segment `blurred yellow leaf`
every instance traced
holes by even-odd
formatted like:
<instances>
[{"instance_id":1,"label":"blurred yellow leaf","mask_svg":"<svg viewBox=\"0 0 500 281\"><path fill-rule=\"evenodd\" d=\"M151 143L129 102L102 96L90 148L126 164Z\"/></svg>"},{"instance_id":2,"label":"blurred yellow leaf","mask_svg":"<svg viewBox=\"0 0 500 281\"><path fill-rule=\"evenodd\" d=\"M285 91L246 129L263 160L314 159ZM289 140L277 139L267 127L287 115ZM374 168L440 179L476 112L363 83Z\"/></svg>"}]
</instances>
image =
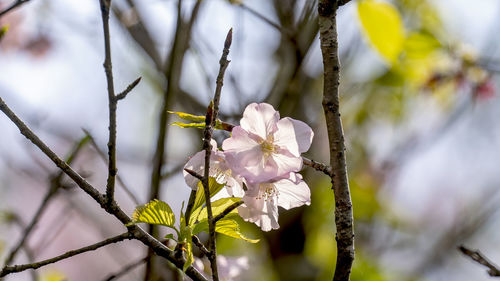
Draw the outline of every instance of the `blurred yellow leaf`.
<instances>
[{"instance_id":1,"label":"blurred yellow leaf","mask_svg":"<svg viewBox=\"0 0 500 281\"><path fill-rule=\"evenodd\" d=\"M441 43L431 34L424 32L413 32L408 35L404 43L404 48L406 56L410 58L424 58L428 57L431 53L435 51L441 47Z\"/></svg>"},{"instance_id":2,"label":"blurred yellow leaf","mask_svg":"<svg viewBox=\"0 0 500 281\"><path fill-rule=\"evenodd\" d=\"M53 269L50 269L42 274L39 280L42 281L63 281L68 280L66 276L61 272L57 270Z\"/></svg>"},{"instance_id":3,"label":"blurred yellow leaf","mask_svg":"<svg viewBox=\"0 0 500 281\"><path fill-rule=\"evenodd\" d=\"M383 57L390 64L394 63L397 59L403 48L404 40L404 28L400 14L394 6L388 3L372 0L367 0L359 3L358 6L358 12L364 34L365 34L373 46Z\"/></svg>"},{"instance_id":4,"label":"blurred yellow leaf","mask_svg":"<svg viewBox=\"0 0 500 281\"><path fill-rule=\"evenodd\" d=\"M8 25L0 27L0 39L2 39L2 37L6 34L7 30L8 32L9 26Z\"/></svg>"}]
</instances>

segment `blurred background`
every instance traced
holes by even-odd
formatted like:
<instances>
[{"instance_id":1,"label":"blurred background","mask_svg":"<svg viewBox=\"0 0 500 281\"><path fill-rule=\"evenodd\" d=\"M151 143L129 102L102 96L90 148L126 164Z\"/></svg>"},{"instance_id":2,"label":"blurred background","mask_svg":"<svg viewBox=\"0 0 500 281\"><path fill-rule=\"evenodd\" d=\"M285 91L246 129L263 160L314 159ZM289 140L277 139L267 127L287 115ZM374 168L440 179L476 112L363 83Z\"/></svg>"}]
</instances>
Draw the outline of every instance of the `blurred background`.
<instances>
[{"instance_id":1,"label":"blurred background","mask_svg":"<svg viewBox=\"0 0 500 281\"><path fill-rule=\"evenodd\" d=\"M459 253L456 248L460 243L480 250L493 261L500 263L500 191L500 102L498 94L500 2L493 0L471 1L459 0L396 0L388 2L352 1L338 10L338 22L341 68L341 105L347 149L347 158L355 221L356 256L351 280L491 280L485 269ZM221 120L237 124L245 106L252 102L269 102L284 115L305 121L316 133L308 158L328 163L328 147L322 107L322 66L317 23L317 1L295 0L203 0L113 0L110 24L114 78L117 93L141 75L143 81L118 106L118 167L121 180L117 188L117 201L129 215L136 206L156 197L169 203L177 214L190 192L180 172L188 157L201 149L201 131L167 125L180 120L164 113L165 109L203 115L214 92L219 60L227 31L233 26L233 42L221 100ZM98 0L32 0L0 18L0 27L9 26L0 43L0 96L48 145L67 160L94 185L104 190L108 167L99 150L106 151L108 116L101 17ZM0 258L3 262L22 237L41 205L44 210L12 263L18 264L49 258L121 233L124 228L70 181L2 115L0 121ZM237 280L332 280L335 263L334 197L328 177L307 167L301 172L312 190L312 205L280 213L278 230L264 233L253 224L245 223L242 231L249 237L262 239L257 245L225 237L218 237L218 251L230 261L245 255L249 260ZM10 275L5 280L104 280L128 265L135 265L120 280L144 280L146 247L136 241L125 241L39 269ZM152 280L182 280L180 273L158 260ZM0 0L1 11L14 1ZM160 166L154 155L164 154L164 163ZM215 133L220 145L227 133ZM152 181L155 168L159 183ZM165 133L165 143L157 138Z\"/></svg>"}]
</instances>

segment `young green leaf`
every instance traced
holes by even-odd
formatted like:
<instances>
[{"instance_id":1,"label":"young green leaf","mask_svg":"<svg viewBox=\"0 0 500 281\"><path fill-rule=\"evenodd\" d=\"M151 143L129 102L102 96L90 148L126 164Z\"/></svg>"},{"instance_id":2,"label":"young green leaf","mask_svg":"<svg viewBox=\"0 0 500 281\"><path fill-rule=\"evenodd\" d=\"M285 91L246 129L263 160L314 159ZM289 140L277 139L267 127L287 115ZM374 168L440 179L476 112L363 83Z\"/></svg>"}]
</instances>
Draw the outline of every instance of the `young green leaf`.
<instances>
[{"instance_id":1,"label":"young green leaf","mask_svg":"<svg viewBox=\"0 0 500 281\"><path fill-rule=\"evenodd\" d=\"M193 233L191 227L186 225L184 216L183 216L181 211L181 219L180 228L179 239L180 243L184 244L183 251L185 251L186 257L186 261L183 267L183 271L185 271L194 261L194 257L192 251L192 237Z\"/></svg>"},{"instance_id":2,"label":"young green leaf","mask_svg":"<svg viewBox=\"0 0 500 281\"><path fill-rule=\"evenodd\" d=\"M203 185L201 181L199 181L197 185L198 186L195 199L195 204L194 202L193 209L195 210L206 202L204 194L204 189ZM221 184L216 181L214 177L209 177L209 185L210 197L212 197L220 191L224 186L224 184Z\"/></svg>"},{"instance_id":3,"label":"young green leaf","mask_svg":"<svg viewBox=\"0 0 500 281\"><path fill-rule=\"evenodd\" d=\"M192 243L191 239L187 239L185 246L186 257L186 261L183 266L183 271L185 272L188 267L194 263L194 258L192 250Z\"/></svg>"},{"instance_id":4,"label":"young green leaf","mask_svg":"<svg viewBox=\"0 0 500 281\"><path fill-rule=\"evenodd\" d=\"M164 202L156 199L145 205L137 207L132 216L133 223L144 223L162 225L174 228L175 220L175 216L172 210L168 204Z\"/></svg>"},{"instance_id":5,"label":"young green leaf","mask_svg":"<svg viewBox=\"0 0 500 281\"><path fill-rule=\"evenodd\" d=\"M174 235L171 233L168 234L163 238L168 239L175 240Z\"/></svg>"},{"instance_id":6,"label":"young green leaf","mask_svg":"<svg viewBox=\"0 0 500 281\"><path fill-rule=\"evenodd\" d=\"M230 219L223 219L219 221L218 221L214 230L218 233L238 239L240 239L250 243L255 243L259 242L259 239L252 239L248 238L241 233L240 230L238 222L234 220Z\"/></svg>"},{"instance_id":7,"label":"young green leaf","mask_svg":"<svg viewBox=\"0 0 500 281\"><path fill-rule=\"evenodd\" d=\"M360 2L358 5L358 12L364 34L366 35L373 46L384 58L388 62L392 64L397 60L403 48L405 36L404 35L404 27L402 21L401 16L397 10L392 4L375 0L366 0Z\"/></svg>"},{"instance_id":8,"label":"young green leaf","mask_svg":"<svg viewBox=\"0 0 500 281\"><path fill-rule=\"evenodd\" d=\"M206 208L201 206L195 210L192 214L190 221L190 226L194 226L193 233L196 234L202 231L208 232L208 217ZM211 203L212 209L213 217L216 217L234 203L240 201L241 198L232 197L230 198L222 198ZM225 218L237 216L237 208L228 213ZM199 221L199 223L195 224L196 221Z\"/></svg>"},{"instance_id":9,"label":"young green leaf","mask_svg":"<svg viewBox=\"0 0 500 281\"><path fill-rule=\"evenodd\" d=\"M183 128L196 128L201 129L205 127L205 123L185 123L175 122L170 125L175 125L180 127Z\"/></svg>"},{"instance_id":10,"label":"young green leaf","mask_svg":"<svg viewBox=\"0 0 500 281\"><path fill-rule=\"evenodd\" d=\"M182 112L168 111L168 113L175 114L182 119L183 119L196 122L205 122L205 116L199 116L186 113Z\"/></svg>"},{"instance_id":11,"label":"young green leaf","mask_svg":"<svg viewBox=\"0 0 500 281\"><path fill-rule=\"evenodd\" d=\"M222 198L211 203L213 217L217 216L221 213L227 208L233 204L241 200L241 198L231 197L229 198ZM207 208L202 208L198 216L198 221L206 220L208 219ZM230 213L226 215L226 217L231 216L237 215L238 214L237 209L233 209Z\"/></svg>"}]
</instances>

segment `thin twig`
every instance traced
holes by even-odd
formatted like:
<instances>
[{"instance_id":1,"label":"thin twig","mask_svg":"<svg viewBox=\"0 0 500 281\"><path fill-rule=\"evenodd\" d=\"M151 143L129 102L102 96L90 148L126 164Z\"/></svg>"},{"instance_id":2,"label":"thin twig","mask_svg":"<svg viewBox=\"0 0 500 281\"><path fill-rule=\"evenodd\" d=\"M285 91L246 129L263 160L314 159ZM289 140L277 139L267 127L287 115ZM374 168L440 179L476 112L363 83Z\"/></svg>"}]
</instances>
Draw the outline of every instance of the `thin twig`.
<instances>
[{"instance_id":1,"label":"thin twig","mask_svg":"<svg viewBox=\"0 0 500 281\"><path fill-rule=\"evenodd\" d=\"M100 3L104 37L105 58L103 64L106 76L109 107L109 138L107 146L108 146L108 173L106 189L106 199L109 207L113 199L115 187L115 178L117 173L116 162L116 120L117 100L115 96L112 68L109 22L109 15L111 3L111 0L99 0Z\"/></svg>"},{"instance_id":2,"label":"thin twig","mask_svg":"<svg viewBox=\"0 0 500 281\"><path fill-rule=\"evenodd\" d=\"M305 157L302 157L304 166L305 165L311 167L316 170L322 172L327 175L333 178L333 173L331 167L324 164Z\"/></svg>"},{"instance_id":3,"label":"thin twig","mask_svg":"<svg viewBox=\"0 0 500 281\"><path fill-rule=\"evenodd\" d=\"M132 38L142 49L146 54L152 61L158 70L162 68L162 61L158 52L155 42L152 37L150 32L144 24L143 17L138 9L136 8L135 1L127 0L129 7L118 7L122 5L112 5L112 11L123 27L127 30L129 34ZM137 21L133 21L127 20L127 14L130 12L134 13L132 14L137 17Z\"/></svg>"},{"instance_id":4,"label":"thin twig","mask_svg":"<svg viewBox=\"0 0 500 281\"><path fill-rule=\"evenodd\" d=\"M210 252L204 245L196 235L193 235L192 237L192 241L199 249L202 253L203 255L207 256L211 253Z\"/></svg>"},{"instance_id":5,"label":"thin twig","mask_svg":"<svg viewBox=\"0 0 500 281\"><path fill-rule=\"evenodd\" d=\"M338 6L339 7L345 5L351 1L352 0L337 0Z\"/></svg>"},{"instance_id":6,"label":"thin twig","mask_svg":"<svg viewBox=\"0 0 500 281\"><path fill-rule=\"evenodd\" d=\"M22 135L32 142L38 148L60 169L69 177L85 192L90 196L107 212L112 215L125 225L127 225L129 232L133 234L134 238L140 241L145 245L154 250L156 254L165 258L179 268L183 268L185 260L176 258L173 252L163 244L136 225L128 225L132 221L117 204L114 199L109 207L106 198L93 186L89 183L79 174L75 171L65 162L60 158L30 129L26 125L5 103L0 96L0 109L17 127ZM200 272L191 266L186 269L186 274L194 280L207 280Z\"/></svg>"},{"instance_id":7,"label":"thin twig","mask_svg":"<svg viewBox=\"0 0 500 281\"><path fill-rule=\"evenodd\" d=\"M194 206L197 191L193 189L192 189L189 196L188 203L186 209L185 216L186 220L186 224L189 224L190 218L192 213L192 209Z\"/></svg>"},{"instance_id":8,"label":"thin twig","mask_svg":"<svg viewBox=\"0 0 500 281\"><path fill-rule=\"evenodd\" d=\"M30 248L27 244L23 244L23 249L28 259L28 262L31 263L35 262L34 256L34 252L32 248ZM21 230L27 229L26 228L26 226L20 218L16 215L15 214L13 219L14 221L18 226ZM35 271L33 271L29 273L31 273L31 277L33 281L35 281L39 280L39 277L37 272Z\"/></svg>"},{"instance_id":9,"label":"thin twig","mask_svg":"<svg viewBox=\"0 0 500 281\"><path fill-rule=\"evenodd\" d=\"M132 270L141 265L147 261L148 257L144 257L125 266L117 272L111 274L107 277L102 280L105 281L110 281L118 278L123 276L128 273Z\"/></svg>"},{"instance_id":10,"label":"thin twig","mask_svg":"<svg viewBox=\"0 0 500 281\"><path fill-rule=\"evenodd\" d=\"M209 181L210 159L212 148L210 143L213 131L217 118L219 109L219 105L225 70L229 64L227 58L232 41L232 27L227 34L222 55L219 62L220 66L219 73L216 80L216 89L213 100L210 104L207 111L205 122L203 149L205 150L205 167L202 181L204 190L207 212L209 231L209 249L210 253L208 257L211 263L212 275L214 281L218 281L218 274L216 258L216 251L215 220L214 222L211 206L211 200L210 196Z\"/></svg>"},{"instance_id":11,"label":"thin twig","mask_svg":"<svg viewBox=\"0 0 500 281\"><path fill-rule=\"evenodd\" d=\"M139 77L130 84L128 86L126 89L117 95L116 96L116 100L121 100L125 98L139 83L141 81L142 77Z\"/></svg>"},{"instance_id":12,"label":"thin twig","mask_svg":"<svg viewBox=\"0 0 500 281\"><path fill-rule=\"evenodd\" d=\"M222 219L232 211L244 203L241 199L240 201L238 201L229 206L225 209L220 214L213 218L214 222L216 222Z\"/></svg>"},{"instance_id":13,"label":"thin twig","mask_svg":"<svg viewBox=\"0 0 500 281\"><path fill-rule=\"evenodd\" d=\"M184 168L184 170L194 177L200 180L203 180L203 176L190 169L186 168Z\"/></svg>"},{"instance_id":14,"label":"thin twig","mask_svg":"<svg viewBox=\"0 0 500 281\"><path fill-rule=\"evenodd\" d=\"M31 0L16 0L12 5L5 9L1 11L0 12L0 17L4 16L6 14L12 10L20 6L25 3L29 2Z\"/></svg>"},{"instance_id":15,"label":"thin twig","mask_svg":"<svg viewBox=\"0 0 500 281\"><path fill-rule=\"evenodd\" d=\"M182 168L184 165L184 163L180 163L182 164L179 164L173 168L171 170L167 171L161 175L161 180L165 180L182 170Z\"/></svg>"},{"instance_id":16,"label":"thin twig","mask_svg":"<svg viewBox=\"0 0 500 281\"><path fill-rule=\"evenodd\" d=\"M9 266L5 266L0 273L0 277L3 277L11 273L21 272L30 269L36 269L62 260L80 254L90 251L93 251L104 246L122 241L127 239L131 239L134 237L128 232L116 236L97 243L75 250L69 251L61 255L49 259L34 263L28 264Z\"/></svg>"},{"instance_id":17,"label":"thin twig","mask_svg":"<svg viewBox=\"0 0 500 281\"><path fill-rule=\"evenodd\" d=\"M281 26L268 18L255 10L252 8L248 6L243 3L239 4L239 5L242 9L247 11L251 14L260 19L277 30L281 33L285 35L290 36L288 31L285 31L282 26Z\"/></svg>"},{"instance_id":18,"label":"thin twig","mask_svg":"<svg viewBox=\"0 0 500 281\"><path fill-rule=\"evenodd\" d=\"M23 231L23 235L16 245L8 255L5 262L6 265L10 264L14 259L16 255L21 248L25 243L30 235L32 231L52 199L59 189L61 181L64 174L61 170L59 173L50 180L50 184L49 189L43 199L41 203L30 222ZM81 149L86 143L90 138L84 137L77 143L70 153L66 160L66 163L71 164Z\"/></svg>"},{"instance_id":19,"label":"thin twig","mask_svg":"<svg viewBox=\"0 0 500 281\"><path fill-rule=\"evenodd\" d=\"M333 175L332 180L332 187L334 192L335 202L335 214L337 249L337 259L333 281L348 281L349 279L354 258L354 239L352 205L348 181L346 163L344 137L340 115L339 102L339 93L340 65L338 55L338 42L336 22L337 5L337 1L325 0L320 0L318 4L319 25L320 35L320 45L323 59L324 73L323 105L330 147L330 163Z\"/></svg>"},{"instance_id":20,"label":"thin twig","mask_svg":"<svg viewBox=\"0 0 500 281\"><path fill-rule=\"evenodd\" d=\"M125 192L133 202L136 205L140 205L139 201L137 197L125 183L123 179L122 179L120 175L117 175L116 178L118 182L122 187ZM107 160L105 153L100 149L95 140L88 130L84 129L83 128L84 133L88 136L89 136L92 147L93 146L97 153L104 162L107 163L108 158Z\"/></svg>"},{"instance_id":21,"label":"thin twig","mask_svg":"<svg viewBox=\"0 0 500 281\"><path fill-rule=\"evenodd\" d=\"M469 249L462 245L457 248L465 255L468 256L473 260L478 263L488 268L488 274L493 277L500 277L500 267L497 266L490 261L478 250L473 250Z\"/></svg>"}]
</instances>

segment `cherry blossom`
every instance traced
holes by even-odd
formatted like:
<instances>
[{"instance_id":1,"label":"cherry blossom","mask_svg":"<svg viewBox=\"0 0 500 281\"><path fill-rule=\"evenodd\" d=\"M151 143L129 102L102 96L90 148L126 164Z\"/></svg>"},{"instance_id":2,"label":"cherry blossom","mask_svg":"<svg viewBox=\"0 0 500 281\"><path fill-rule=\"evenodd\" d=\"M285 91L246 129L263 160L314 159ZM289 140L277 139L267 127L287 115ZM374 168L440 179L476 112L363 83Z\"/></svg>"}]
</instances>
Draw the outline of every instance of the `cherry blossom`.
<instances>
[{"instance_id":1,"label":"cherry blossom","mask_svg":"<svg viewBox=\"0 0 500 281\"><path fill-rule=\"evenodd\" d=\"M279 228L278 219L278 206L282 206L286 210L304 205L310 205L310 199L311 195L309 187L302 179L301 174L290 173L289 178L281 179L274 181L248 185L248 189L243 198L244 204L238 208L239 215L246 221L254 223L264 231L268 231Z\"/></svg>"},{"instance_id":2,"label":"cherry blossom","mask_svg":"<svg viewBox=\"0 0 500 281\"><path fill-rule=\"evenodd\" d=\"M239 126L234 127L232 131L232 136L224 141L222 146L226 160L233 171L250 182L258 183L267 181L273 179L283 178L287 177L290 172L298 172L302 167L302 161L301 154L309 149L314 134L311 128L303 122L288 117L280 119L279 113L270 105L266 103L252 103L246 107Z\"/></svg>"},{"instance_id":3,"label":"cherry blossom","mask_svg":"<svg viewBox=\"0 0 500 281\"><path fill-rule=\"evenodd\" d=\"M212 139L211 141L212 149L210 156L210 163L209 176L214 177L217 182L221 184L224 184L230 196L242 197L244 195L243 184L243 180L239 175L234 175L232 171L225 160L225 156L223 152L217 149L217 145L216 141ZM184 167L185 168L192 170L201 175L204 173L205 161L205 150L198 152L188 161ZM183 173L187 185L196 190L199 179L196 178L184 170Z\"/></svg>"}]
</instances>

